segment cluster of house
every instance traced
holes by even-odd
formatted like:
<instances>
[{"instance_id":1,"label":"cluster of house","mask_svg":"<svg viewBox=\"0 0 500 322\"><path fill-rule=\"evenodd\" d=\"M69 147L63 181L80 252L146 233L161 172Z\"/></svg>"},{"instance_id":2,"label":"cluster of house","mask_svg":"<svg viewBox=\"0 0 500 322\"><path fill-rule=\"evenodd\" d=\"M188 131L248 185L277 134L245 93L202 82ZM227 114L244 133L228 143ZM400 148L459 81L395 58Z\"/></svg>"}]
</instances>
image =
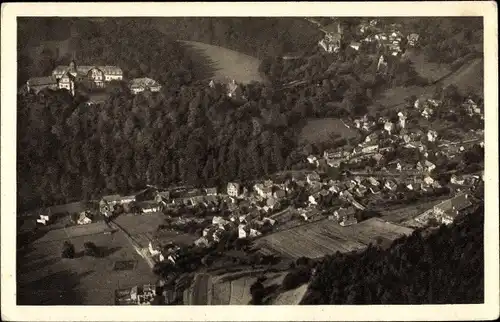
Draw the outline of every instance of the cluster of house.
<instances>
[{"instance_id":1,"label":"cluster of house","mask_svg":"<svg viewBox=\"0 0 500 322\"><path fill-rule=\"evenodd\" d=\"M229 182L227 185L227 195L229 199L228 208L232 213L227 219L216 216L212 218L212 224L208 226L203 230L203 234L195 243L197 246L206 247L219 241L221 236L227 231L232 231L237 232L239 238L252 238L260 235L264 226L271 227L276 224L276 220L271 218L271 214L281 208L281 201L285 199L290 188L287 183L278 184L269 179L264 181L255 183L251 190L236 182ZM242 213L242 209L245 209L245 213Z\"/></svg>"},{"instance_id":2,"label":"cluster of house","mask_svg":"<svg viewBox=\"0 0 500 322\"><path fill-rule=\"evenodd\" d=\"M349 226L357 223L358 222L356 217L355 216L356 211L353 207L343 208L342 207L334 211L333 215L329 215L328 219L332 220L337 220L341 226Z\"/></svg>"},{"instance_id":3,"label":"cluster of house","mask_svg":"<svg viewBox=\"0 0 500 322\"><path fill-rule=\"evenodd\" d=\"M484 115L482 110L480 106L470 98L467 98L463 104L462 103L462 107L466 112L469 116L479 115L481 119L484 119Z\"/></svg>"},{"instance_id":4,"label":"cluster of house","mask_svg":"<svg viewBox=\"0 0 500 322\"><path fill-rule=\"evenodd\" d=\"M159 92L161 89L161 85L156 81L150 78L137 78L130 80L129 84L129 88L132 94L136 95L137 94L144 91L148 90L152 92Z\"/></svg>"},{"instance_id":5,"label":"cluster of house","mask_svg":"<svg viewBox=\"0 0 500 322\"><path fill-rule=\"evenodd\" d=\"M436 189L442 188L440 183L434 178L436 165L428 159L431 155L436 157L443 156L450 157L449 151L455 147L462 152L466 149L462 146L458 147L452 144L436 151L429 150L427 142L436 142L439 137L437 131L430 129L425 132L417 128L411 130L406 127L407 114L403 111L398 113L398 123L392 123L385 117L381 117L377 120L366 115L353 121L354 127L367 134L364 141L354 148L342 148L324 151L322 158L312 155L307 156L308 162L318 168L326 166L339 168L341 164L347 165L356 163L366 159L374 159L376 166L365 172L358 172L362 176L372 176L363 180L359 175L346 182L327 182L330 186L329 190L337 193L341 196L350 194L363 199L368 191L375 196L382 191L393 192L398 191L431 192ZM418 149L424 158L413 163L409 160L386 160L384 167L380 164L386 157L385 152L393 150L393 145L399 145L409 149ZM473 185L479 180L479 176L471 175L452 175L449 185L454 185L457 191L464 187ZM328 195L328 191L323 190L317 191L309 197L310 204L317 204L320 198ZM383 182L379 182L376 178L385 178ZM379 130L374 130L378 125ZM357 172L350 172L355 175ZM397 174L407 174L402 176Z\"/></svg>"},{"instance_id":6,"label":"cluster of house","mask_svg":"<svg viewBox=\"0 0 500 322\"><path fill-rule=\"evenodd\" d=\"M252 186L252 190L250 190L238 183L234 182L227 183L227 194L234 202L237 200L245 200L248 202L259 211L270 212L280 208L280 201L286 198L289 187L286 183L281 183L279 184L275 183L271 180L263 180L265 181L256 183Z\"/></svg>"},{"instance_id":7,"label":"cluster of house","mask_svg":"<svg viewBox=\"0 0 500 322\"><path fill-rule=\"evenodd\" d=\"M440 203L416 217L413 219L418 223L424 225L428 225L430 220L433 219L439 224L444 224L448 225L452 223L459 214L465 210L473 205L471 198L467 193L460 193L455 196Z\"/></svg>"},{"instance_id":8,"label":"cluster of house","mask_svg":"<svg viewBox=\"0 0 500 322\"><path fill-rule=\"evenodd\" d=\"M389 55L397 56L402 54L402 42L405 37L401 31L401 26L397 24L392 24L388 26L381 27L379 21L374 19L361 22L359 26L359 40L350 42L349 46L357 51L361 47L362 43L371 44L376 44L376 48L385 48ZM336 22L321 28L324 33L324 38L319 41L318 44L323 50L329 53L336 53L340 51L343 34L340 23ZM419 35L415 33L410 33L406 38L408 45L414 47L418 45ZM382 63L379 59L379 68Z\"/></svg>"},{"instance_id":9,"label":"cluster of house","mask_svg":"<svg viewBox=\"0 0 500 322\"><path fill-rule=\"evenodd\" d=\"M37 77L32 77L26 82L27 90L37 93L44 89L49 89L53 90L62 89L67 89L73 96L75 93L75 87L79 84L83 84L88 88L103 88L105 84L115 80L123 80L123 72L121 68L116 66L82 65L77 65L73 59L68 66L61 65L56 67L53 71L51 76Z\"/></svg>"},{"instance_id":10,"label":"cluster of house","mask_svg":"<svg viewBox=\"0 0 500 322\"><path fill-rule=\"evenodd\" d=\"M215 209L223 201L224 196L218 194L216 187L211 188L197 189L183 189L161 190L154 188L148 188L134 194L125 196L116 194L102 197L99 203L100 213L109 218L119 206L123 207L126 212L131 212L144 214L160 212L167 208L181 206L194 207L202 205L208 208Z\"/></svg>"},{"instance_id":11,"label":"cluster of house","mask_svg":"<svg viewBox=\"0 0 500 322\"><path fill-rule=\"evenodd\" d=\"M414 102L414 106L420 113L424 118L429 119L435 114L435 110L441 106L442 102L439 100L437 100L429 98L422 97L418 99Z\"/></svg>"},{"instance_id":12,"label":"cluster of house","mask_svg":"<svg viewBox=\"0 0 500 322\"><path fill-rule=\"evenodd\" d=\"M429 119L434 115L436 110L442 106L442 101L430 98L424 97L419 97L414 103L414 108L417 109L424 118ZM482 108L473 100L471 98L467 98L461 105L460 108L464 110L470 117L477 116L484 120L484 116Z\"/></svg>"},{"instance_id":13,"label":"cluster of house","mask_svg":"<svg viewBox=\"0 0 500 322\"><path fill-rule=\"evenodd\" d=\"M117 305L151 305L153 301L157 295L157 289L156 285L152 284L144 284L146 285L136 286L130 288L118 290L116 292L115 300Z\"/></svg>"},{"instance_id":14,"label":"cluster of house","mask_svg":"<svg viewBox=\"0 0 500 322\"><path fill-rule=\"evenodd\" d=\"M175 265L175 261L176 262L180 248L179 246L172 243L169 243L165 245L161 243L161 242L157 240L149 241L148 248L149 253L155 262L161 262L168 261Z\"/></svg>"}]
</instances>

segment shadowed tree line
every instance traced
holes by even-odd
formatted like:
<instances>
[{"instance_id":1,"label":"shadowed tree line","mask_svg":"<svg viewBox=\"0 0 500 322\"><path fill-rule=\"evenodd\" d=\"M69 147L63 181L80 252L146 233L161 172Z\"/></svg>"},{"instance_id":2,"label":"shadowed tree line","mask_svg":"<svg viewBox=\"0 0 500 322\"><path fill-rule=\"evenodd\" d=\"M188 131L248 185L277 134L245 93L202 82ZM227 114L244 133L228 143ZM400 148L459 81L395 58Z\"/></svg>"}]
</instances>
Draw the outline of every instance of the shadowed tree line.
<instances>
[{"instance_id":1,"label":"shadowed tree line","mask_svg":"<svg viewBox=\"0 0 500 322\"><path fill-rule=\"evenodd\" d=\"M317 267L317 272L311 284L310 289L302 304L471 304L484 303L484 209L481 207L457 223L447 226L442 225L434 232L427 236L423 235L421 231L415 231L412 235L395 240L389 249L383 250L371 245L367 250L357 254L337 254L333 256L327 256Z\"/></svg>"}]
</instances>

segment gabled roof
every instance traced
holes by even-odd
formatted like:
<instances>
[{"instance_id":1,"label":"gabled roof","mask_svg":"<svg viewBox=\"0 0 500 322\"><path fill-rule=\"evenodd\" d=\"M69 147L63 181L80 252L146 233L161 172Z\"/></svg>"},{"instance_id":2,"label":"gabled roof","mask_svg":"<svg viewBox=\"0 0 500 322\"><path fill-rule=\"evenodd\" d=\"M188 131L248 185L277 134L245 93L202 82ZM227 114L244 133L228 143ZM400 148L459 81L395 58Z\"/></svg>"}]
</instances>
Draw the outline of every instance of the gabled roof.
<instances>
[{"instance_id":1,"label":"gabled roof","mask_svg":"<svg viewBox=\"0 0 500 322\"><path fill-rule=\"evenodd\" d=\"M108 201L106 202L113 201L118 201L122 199L122 196L121 196L117 194L113 195L103 196L102 199L104 201Z\"/></svg>"},{"instance_id":2,"label":"gabled roof","mask_svg":"<svg viewBox=\"0 0 500 322\"><path fill-rule=\"evenodd\" d=\"M143 88L152 87L160 86L158 82L150 78L134 78L136 79L132 79L129 84L130 88L138 88L145 87Z\"/></svg>"},{"instance_id":3,"label":"gabled roof","mask_svg":"<svg viewBox=\"0 0 500 322\"><path fill-rule=\"evenodd\" d=\"M459 211L464 209L472 205L466 194L462 194L457 196L452 199L452 204L455 209Z\"/></svg>"},{"instance_id":4,"label":"gabled roof","mask_svg":"<svg viewBox=\"0 0 500 322\"><path fill-rule=\"evenodd\" d=\"M105 74L110 75L112 74L117 75L122 75L123 73L122 69L120 67L116 66L112 66L106 65L108 66L86 65L77 65L76 68L76 72L79 74L87 74L91 69L96 68L100 70ZM72 69L68 66L62 65L58 65L53 71L53 74L63 74L70 71Z\"/></svg>"},{"instance_id":5,"label":"gabled roof","mask_svg":"<svg viewBox=\"0 0 500 322\"><path fill-rule=\"evenodd\" d=\"M170 191L160 191L159 193L158 191L158 195L164 198L169 198L170 196Z\"/></svg>"},{"instance_id":6,"label":"gabled roof","mask_svg":"<svg viewBox=\"0 0 500 322\"><path fill-rule=\"evenodd\" d=\"M57 81L55 77L51 76L47 76L45 77L34 77L29 79L28 81L28 85L31 86L38 86L49 85L53 85L57 84Z\"/></svg>"},{"instance_id":7,"label":"gabled roof","mask_svg":"<svg viewBox=\"0 0 500 322\"><path fill-rule=\"evenodd\" d=\"M445 201L435 206L445 212L452 210L460 211L472 205L466 194L460 194L451 199Z\"/></svg>"}]
</instances>

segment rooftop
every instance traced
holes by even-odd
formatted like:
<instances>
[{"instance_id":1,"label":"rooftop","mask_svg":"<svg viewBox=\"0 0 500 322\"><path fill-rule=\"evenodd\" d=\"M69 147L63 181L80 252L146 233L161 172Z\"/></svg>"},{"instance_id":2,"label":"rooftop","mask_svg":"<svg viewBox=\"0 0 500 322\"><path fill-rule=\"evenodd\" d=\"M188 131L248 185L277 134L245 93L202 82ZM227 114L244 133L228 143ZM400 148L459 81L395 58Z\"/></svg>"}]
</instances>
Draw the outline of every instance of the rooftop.
<instances>
[{"instance_id":1,"label":"rooftop","mask_svg":"<svg viewBox=\"0 0 500 322\"><path fill-rule=\"evenodd\" d=\"M57 81L55 77L51 76L47 76L45 77L33 77L28 80L28 85L31 86L37 86L50 85L57 84Z\"/></svg>"},{"instance_id":2,"label":"rooftop","mask_svg":"<svg viewBox=\"0 0 500 322\"><path fill-rule=\"evenodd\" d=\"M156 81L150 78L134 78L136 79L132 79L129 84L131 88L148 87L159 86L159 83Z\"/></svg>"},{"instance_id":3,"label":"rooftop","mask_svg":"<svg viewBox=\"0 0 500 322\"><path fill-rule=\"evenodd\" d=\"M91 69L96 68L108 75L122 75L123 73L122 69L120 67L116 66L112 66L106 65L107 66L89 65L77 65L76 68L76 72L79 74L87 74ZM53 70L53 74L63 74L70 71L70 66L60 65Z\"/></svg>"}]
</instances>

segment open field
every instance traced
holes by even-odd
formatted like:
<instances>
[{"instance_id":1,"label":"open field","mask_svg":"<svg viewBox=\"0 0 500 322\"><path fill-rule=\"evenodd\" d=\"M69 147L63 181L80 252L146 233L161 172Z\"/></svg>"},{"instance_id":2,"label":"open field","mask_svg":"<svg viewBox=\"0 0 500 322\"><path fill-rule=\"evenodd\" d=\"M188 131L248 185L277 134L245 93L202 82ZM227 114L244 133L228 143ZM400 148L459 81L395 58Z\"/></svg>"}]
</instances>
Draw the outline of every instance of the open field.
<instances>
[{"instance_id":1,"label":"open field","mask_svg":"<svg viewBox=\"0 0 500 322\"><path fill-rule=\"evenodd\" d=\"M230 303L231 295L231 285L230 281L225 283L217 283L213 285L213 289L212 302L213 305L227 305Z\"/></svg>"},{"instance_id":2,"label":"open field","mask_svg":"<svg viewBox=\"0 0 500 322\"><path fill-rule=\"evenodd\" d=\"M84 225L78 225L72 226L65 228L53 229L49 230L44 236L34 242L35 243L44 243L51 242L62 241L73 238L93 235L102 234L111 230L105 223L101 221Z\"/></svg>"},{"instance_id":3,"label":"open field","mask_svg":"<svg viewBox=\"0 0 500 322\"><path fill-rule=\"evenodd\" d=\"M274 305L299 305L307 290L309 285L307 284L303 284L297 288L280 293L277 297L273 302Z\"/></svg>"},{"instance_id":4,"label":"open field","mask_svg":"<svg viewBox=\"0 0 500 322\"><path fill-rule=\"evenodd\" d=\"M409 205L402 205L398 207L393 208L384 210L385 209L380 210L382 219L393 223L398 224L417 216L426 210L431 208L435 205L439 203L443 200L449 198L446 196L436 200L422 202Z\"/></svg>"},{"instance_id":5,"label":"open field","mask_svg":"<svg viewBox=\"0 0 500 322\"><path fill-rule=\"evenodd\" d=\"M256 282L260 275L255 274L251 274L223 283L230 285L230 299L229 303L224 303L231 305L248 305L251 301L252 297L250 291L250 286ZM281 285L285 275L284 273L269 273L265 275L266 279L263 283L264 287L268 289L269 292L274 289L276 289ZM224 287L227 289L227 286Z\"/></svg>"},{"instance_id":6,"label":"open field","mask_svg":"<svg viewBox=\"0 0 500 322\"><path fill-rule=\"evenodd\" d=\"M310 143L328 141L335 134L347 139L358 135L354 129L350 129L346 127L340 119L334 118L324 118L320 119L310 119L301 131L300 140L302 143L307 142L312 142Z\"/></svg>"},{"instance_id":7,"label":"open field","mask_svg":"<svg viewBox=\"0 0 500 322\"><path fill-rule=\"evenodd\" d=\"M429 95L433 93L435 86L430 85L426 87L418 86L414 86L402 87L404 86L390 88L381 94L377 99L377 103L381 105L385 108L394 108L401 107L405 103L405 99L414 95L418 97L422 95Z\"/></svg>"},{"instance_id":8,"label":"open field","mask_svg":"<svg viewBox=\"0 0 500 322\"><path fill-rule=\"evenodd\" d=\"M231 286L231 293L229 305L248 305L251 300L250 288L252 284L256 282L257 277L247 276L249 277L243 277L229 282Z\"/></svg>"},{"instance_id":9,"label":"open field","mask_svg":"<svg viewBox=\"0 0 500 322\"><path fill-rule=\"evenodd\" d=\"M311 258L317 258L337 252L349 252L363 249L370 243L376 243L376 239L381 239L382 243L386 243L391 242L404 234L411 234L412 229L389 223L377 218L372 218L357 224L346 227L342 227L333 221L327 220L322 220L265 236L256 240L254 245L261 249L262 252L268 254L278 253L290 258L298 258L303 256Z\"/></svg>"},{"instance_id":10,"label":"open field","mask_svg":"<svg viewBox=\"0 0 500 322\"><path fill-rule=\"evenodd\" d=\"M258 71L260 62L257 58L235 51L226 48L193 41L181 41L188 48L195 58L198 57L203 58L210 63L210 67L213 72L213 76L207 77L216 80L226 82L234 79L236 82L245 84L253 81L262 82L267 82L263 75Z\"/></svg>"},{"instance_id":11,"label":"open field","mask_svg":"<svg viewBox=\"0 0 500 322\"><path fill-rule=\"evenodd\" d=\"M156 239L163 243L167 243L171 242L175 244L182 245L192 245L197 238L195 235L180 233L176 231L170 230L164 230L157 232L148 232L137 234L132 236L138 243L144 247L147 247L150 241Z\"/></svg>"},{"instance_id":12,"label":"open field","mask_svg":"<svg viewBox=\"0 0 500 322\"><path fill-rule=\"evenodd\" d=\"M62 259L60 255L63 241L52 241L40 242L28 245L24 249L18 250L17 261L18 304L31 305L47 304L56 305L114 305L114 289L130 287L134 285L155 282L157 278L148 266L129 244L121 232L106 235L100 234L88 236L73 237L69 240L74 244L77 254L77 258L71 259ZM103 251L103 257L99 258L82 256L83 244L90 241L94 243ZM114 262L131 260L137 262L132 270L117 271L113 270Z\"/></svg>"},{"instance_id":13,"label":"open field","mask_svg":"<svg viewBox=\"0 0 500 322\"><path fill-rule=\"evenodd\" d=\"M413 62L416 70L421 76L444 87L454 83L464 95L470 87L478 93L482 94L484 86L484 59L478 58L466 63L456 71L452 72L449 67L449 65L432 63L426 62L423 54L416 54L411 51L406 54ZM399 107L404 104L405 99L413 95L419 96L424 95L432 95L437 85L433 84L428 86L419 86L395 87L387 90L377 98L377 103L390 108Z\"/></svg>"},{"instance_id":14,"label":"open field","mask_svg":"<svg viewBox=\"0 0 500 322\"><path fill-rule=\"evenodd\" d=\"M469 63L467 63L452 74L448 77L443 80L443 87L453 84L456 85L459 90L462 94L466 94L468 89L470 88L474 90L479 94L483 94L484 82L484 59L478 58Z\"/></svg>"},{"instance_id":15,"label":"open field","mask_svg":"<svg viewBox=\"0 0 500 322\"><path fill-rule=\"evenodd\" d=\"M251 269L240 272L219 275L199 274L195 278L190 288L185 291L185 298L190 305L204 305L208 304L217 305L248 305L251 300L250 288L260 277L264 277L263 285L266 289L267 295L277 295L279 297L276 293L281 285L286 274L281 272L273 273L265 272L265 269L259 269L255 270ZM289 296L285 294L285 297L279 300L285 304L285 300L289 300ZM271 302L274 299L270 298Z\"/></svg>"},{"instance_id":16,"label":"open field","mask_svg":"<svg viewBox=\"0 0 500 322\"><path fill-rule=\"evenodd\" d=\"M212 302L212 279L211 275L207 274L197 274L194 278L191 287L185 290L184 297L188 302L183 304L194 305L210 305Z\"/></svg>"},{"instance_id":17,"label":"open field","mask_svg":"<svg viewBox=\"0 0 500 322\"><path fill-rule=\"evenodd\" d=\"M118 217L113 221L125 230L131 235L135 235L147 233L156 231L159 225L164 223L165 216L161 213L152 213L148 214L123 214Z\"/></svg>"},{"instance_id":18,"label":"open field","mask_svg":"<svg viewBox=\"0 0 500 322\"><path fill-rule=\"evenodd\" d=\"M436 81L448 75L451 71L448 64L441 64L429 62L425 59L425 55L421 53L417 53L411 50L410 50L405 53L405 56L413 62L415 69L419 75L427 79L432 82Z\"/></svg>"}]
</instances>

